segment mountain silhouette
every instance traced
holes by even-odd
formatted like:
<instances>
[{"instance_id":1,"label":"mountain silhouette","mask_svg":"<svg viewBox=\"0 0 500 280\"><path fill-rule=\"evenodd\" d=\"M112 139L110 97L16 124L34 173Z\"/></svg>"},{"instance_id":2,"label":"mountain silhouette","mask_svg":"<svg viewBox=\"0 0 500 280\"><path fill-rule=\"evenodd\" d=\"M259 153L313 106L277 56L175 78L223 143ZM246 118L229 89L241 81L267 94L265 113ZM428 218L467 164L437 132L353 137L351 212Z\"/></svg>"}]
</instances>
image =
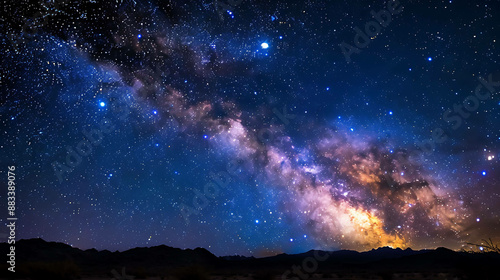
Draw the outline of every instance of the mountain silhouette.
<instances>
[{"instance_id":1,"label":"mountain silhouette","mask_svg":"<svg viewBox=\"0 0 500 280\"><path fill-rule=\"evenodd\" d=\"M498 265L500 265L500 255L496 253L476 253L458 252L443 248L418 250L383 247L364 252L344 250L330 252L313 250L299 254L281 254L274 256L260 258L240 256L228 256L218 257L204 248L188 249L180 249L163 245L151 247L139 247L120 252L93 249L83 250L58 242L48 242L41 239L28 239L16 241L16 273L8 272L6 265L2 265L2 271L0 275L2 279L15 278L50 279L107 279L116 278L118 274L123 279L127 279L122 274L136 277L135 279L159 276L165 279L209 279L215 275L247 275L251 277L246 279L290 279L300 279L293 270L297 266L307 276L318 275L325 279L337 279L353 277L360 279L392 279L396 276L400 278L407 274L415 273L430 277L457 279L498 279ZM0 243L1 252L8 252L10 245L6 243Z\"/></svg>"}]
</instances>

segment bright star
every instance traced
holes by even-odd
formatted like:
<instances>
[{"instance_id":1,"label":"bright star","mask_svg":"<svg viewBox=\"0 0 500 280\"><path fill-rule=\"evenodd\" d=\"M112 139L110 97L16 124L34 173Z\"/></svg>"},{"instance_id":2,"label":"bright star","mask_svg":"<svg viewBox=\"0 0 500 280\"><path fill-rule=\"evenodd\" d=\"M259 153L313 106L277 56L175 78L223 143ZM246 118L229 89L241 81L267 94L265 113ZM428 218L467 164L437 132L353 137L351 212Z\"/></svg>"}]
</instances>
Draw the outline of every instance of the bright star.
<instances>
[{"instance_id":1,"label":"bright star","mask_svg":"<svg viewBox=\"0 0 500 280\"><path fill-rule=\"evenodd\" d=\"M102 107L105 107L106 106L105 102L102 102L102 101L98 104Z\"/></svg>"},{"instance_id":2,"label":"bright star","mask_svg":"<svg viewBox=\"0 0 500 280\"><path fill-rule=\"evenodd\" d=\"M138 34L137 37L138 38L140 39L142 36L141 34Z\"/></svg>"},{"instance_id":3,"label":"bright star","mask_svg":"<svg viewBox=\"0 0 500 280\"><path fill-rule=\"evenodd\" d=\"M487 172L486 171L482 171L482 175L485 176L486 176Z\"/></svg>"},{"instance_id":4,"label":"bright star","mask_svg":"<svg viewBox=\"0 0 500 280\"><path fill-rule=\"evenodd\" d=\"M389 115L393 115L393 112L391 111L389 111Z\"/></svg>"},{"instance_id":5,"label":"bright star","mask_svg":"<svg viewBox=\"0 0 500 280\"><path fill-rule=\"evenodd\" d=\"M156 116L157 112L156 110L155 110L153 110L153 114L155 114Z\"/></svg>"},{"instance_id":6,"label":"bright star","mask_svg":"<svg viewBox=\"0 0 500 280\"><path fill-rule=\"evenodd\" d=\"M255 223L258 224L259 222L259 220L255 220Z\"/></svg>"},{"instance_id":7,"label":"bright star","mask_svg":"<svg viewBox=\"0 0 500 280\"><path fill-rule=\"evenodd\" d=\"M269 48L269 44L265 42L261 44L262 49L266 49Z\"/></svg>"},{"instance_id":8,"label":"bright star","mask_svg":"<svg viewBox=\"0 0 500 280\"><path fill-rule=\"evenodd\" d=\"M428 61L432 61L432 57L428 57L427 61L428 59Z\"/></svg>"}]
</instances>

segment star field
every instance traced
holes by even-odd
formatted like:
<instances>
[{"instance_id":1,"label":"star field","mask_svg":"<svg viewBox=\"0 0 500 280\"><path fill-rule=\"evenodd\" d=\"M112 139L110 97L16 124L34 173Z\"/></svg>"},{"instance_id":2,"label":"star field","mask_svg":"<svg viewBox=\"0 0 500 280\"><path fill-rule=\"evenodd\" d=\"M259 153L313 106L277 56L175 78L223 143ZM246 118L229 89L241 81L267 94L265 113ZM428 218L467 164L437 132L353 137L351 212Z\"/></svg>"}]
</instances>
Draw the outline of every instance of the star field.
<instances>
[{"instance_id":1,"label":"star field","mask_svg":"<svg viewBox=\"0 0 500 280\"><path fill-rule=\"evenodd\" d=\"M19 221L18 238L38 237L79 247L115 250L164 244L181 248L203 247L218 255L244 255L265 256L282 252L297 253L313 249L344 249L365 250L382 246L421 248L447 247L455 249L484 238L500 239L500 169L500 134L499 3L495 1L230 1L80 1L4 1L1 12L1 149L2 175L13 164L18 172L17 203Z\"/></svg>"}]
</instances>

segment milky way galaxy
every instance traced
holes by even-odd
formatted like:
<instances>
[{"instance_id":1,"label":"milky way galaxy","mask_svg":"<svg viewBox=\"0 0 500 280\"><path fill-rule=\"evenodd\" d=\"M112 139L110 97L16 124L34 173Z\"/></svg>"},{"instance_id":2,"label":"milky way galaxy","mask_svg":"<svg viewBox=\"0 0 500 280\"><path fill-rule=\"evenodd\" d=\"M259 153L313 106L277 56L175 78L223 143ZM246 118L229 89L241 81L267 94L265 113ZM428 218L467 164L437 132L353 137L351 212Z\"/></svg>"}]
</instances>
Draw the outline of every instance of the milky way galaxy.
<instances>
[{"instance_id":1,"label":"milky way galaxy","mask_svg":"<svg viewBox=\"0 0 500 280\"><path fill-rule=\"evenodd\" d=\"M19 238L39 238L66 243L81 248L123 250L137 246L167 245L182 248L204 247L217 255L244 255L265 256L283 252L298 253L313 249L343 249L366 250L383 246L417 249L445 246L456 250L485 238L500 239L500 201L498 161L500 157L500 78L498 66L498 2L457 3L449 1L389 1L402 9L362 46L364 26L378 18L372 15L388 6L374 1L234 1L230 4L213 1L58 1L41 3L34 1L6 2L2 15L1 68L2 162L16 166L19 183L18 191ZM346 55L346 43L357 49Z\"/></svg>"}]
</instances>

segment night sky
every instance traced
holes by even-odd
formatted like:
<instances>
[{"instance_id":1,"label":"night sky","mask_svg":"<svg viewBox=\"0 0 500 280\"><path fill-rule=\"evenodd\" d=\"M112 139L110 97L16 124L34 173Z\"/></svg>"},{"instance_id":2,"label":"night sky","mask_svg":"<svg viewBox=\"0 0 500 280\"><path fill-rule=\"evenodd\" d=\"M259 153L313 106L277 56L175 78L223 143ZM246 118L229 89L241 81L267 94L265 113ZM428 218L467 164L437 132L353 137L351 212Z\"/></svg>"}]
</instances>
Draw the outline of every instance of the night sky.
<instances>
[{"instance_id":1,"label":"night sky","mask_svg":"<svg viewBox=\"0 0 500 280\"><path fill-rule=\"evenodd\" d=\"M164 244L181 248L203 247L218 255L266 255L303 252L312 249L336 250L341 249L366 250L383 246L419 249L444 246L453 249L486 238L500 239L500 65L500 3L496 1L300 1L212 0L174 1L162 0L60 1L3 1L1 9L0 140L2 181L6 181L7 166L16 165L17 238L41 238L65 243L83 249L91 248L117 250Z\"/></svg>"}]
</instances>

